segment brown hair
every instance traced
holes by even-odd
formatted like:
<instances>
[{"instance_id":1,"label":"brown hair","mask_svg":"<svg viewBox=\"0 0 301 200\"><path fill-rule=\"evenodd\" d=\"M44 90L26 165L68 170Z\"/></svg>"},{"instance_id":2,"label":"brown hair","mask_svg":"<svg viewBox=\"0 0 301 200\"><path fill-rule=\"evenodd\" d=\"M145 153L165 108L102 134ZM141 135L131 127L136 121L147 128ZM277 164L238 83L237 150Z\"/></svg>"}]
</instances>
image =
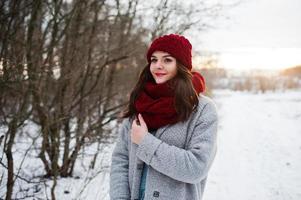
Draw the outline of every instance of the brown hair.
<instances>
[{"instance_id":1,"label":"brown hair","mask_svg":"<svg viewBox=\"0 0 301 200\"><path fill-rule=\"evenodd\" d=\"M177 62L177 73L175 77L169 82L171 87L174 89L175 96L174 103L175 109L178 114L179 121L183 121L187 120L192 112L198 104L198 94L193 86L192 79L192 75L191 71L181 64L182 63ZM134 104L135 100L143 89L146 82L149 81L155 81L150 71L150 66L148 63L144 68L140 74L138 81L135 86L130 95L130 98L127 106L121 117L123 118L130 117L137 113Z\"/></svg>"}]
</instances>

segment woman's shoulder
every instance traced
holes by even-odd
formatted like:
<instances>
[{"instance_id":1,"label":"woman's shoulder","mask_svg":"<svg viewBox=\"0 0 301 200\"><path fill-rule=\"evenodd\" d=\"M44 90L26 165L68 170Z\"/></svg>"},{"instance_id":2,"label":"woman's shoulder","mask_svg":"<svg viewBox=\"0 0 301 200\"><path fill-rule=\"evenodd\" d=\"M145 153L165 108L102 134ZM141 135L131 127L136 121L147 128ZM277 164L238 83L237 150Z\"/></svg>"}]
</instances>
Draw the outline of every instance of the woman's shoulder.
<instances>
[{"instance_id":1,"label":"woman's shoulder","mask_svg":"<svg viewBox=\"0 0 301 200\"><path fill-rule=\"evenodd\" d=\"M199 96L199 100L198 105L196 109L194 117L198 118L209 117L207 116L217 117L217 106L214 100L210 97L203 94L200 94Z\"/></svg>"},{"instance_id":2,"label":"woman's shoulder","mask_svg":"<svg viewBox=\"0 0 301 200\"><path fill-rule=\"evenodd\" d=\"M203 94L200 94L199 96L198 109L203 109L205 107L210 107L212 109L216 109L217 106L216 105L215 101L210 97Z\"/></svg>"}]
</instances>

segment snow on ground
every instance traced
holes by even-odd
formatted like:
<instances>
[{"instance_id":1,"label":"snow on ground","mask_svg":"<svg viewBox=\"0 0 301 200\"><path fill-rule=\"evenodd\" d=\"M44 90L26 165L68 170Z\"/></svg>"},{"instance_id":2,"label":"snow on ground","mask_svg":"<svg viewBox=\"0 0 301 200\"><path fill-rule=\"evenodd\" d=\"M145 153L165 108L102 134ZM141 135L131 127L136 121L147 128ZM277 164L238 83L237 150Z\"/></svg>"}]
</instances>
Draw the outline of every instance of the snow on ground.
<instances>
[{"instance_id":1,"label":"snow on ground","mask_svg":"<svg viewBox=\"0 0 301 200\"><path fill-rule=\"evenodd\" d=\"M220 120L218 143L218 153L209 174L207 187L204 196L204 200L301 200L301 127L301 91L292 91L281 93L251 94L244 92L237 92L221 90L214 92L214 99L218 104Z\"/></svg>"},{"instance_id":2,"label":"snow on ground","mask_svg":"<svg viewBox=\"0 0 301 200\"><path fill-rule=\"evenodd\" d=\"M215 90L213 98L218 107L219 120L218 141L218 152L209 174L203 200L301 200L301 194L301 91L293 91L258 94L225 90ZM59 178L56 189L56 195L59 200L69 199L108 200L110 159L114 144L102 146L97 161L95 169L88 170L89 162L99 147L93 145L85 149L86 153L76 164L73 178ZM37 151L27 153L27 157L23 164L24 168L20 175L38 175L43 173L42 163L36 158ZM49 180L43 186L33 190L32 194L42 199L50 198L50 189L53 181ZM29 144L25 138L21 138L14 155L18 166L21 163L20 157ZM17 187L30 188L29 184L19 181ZM5 192L5 186L0 185L0 200Z\"/></svg>"}]
</instances>

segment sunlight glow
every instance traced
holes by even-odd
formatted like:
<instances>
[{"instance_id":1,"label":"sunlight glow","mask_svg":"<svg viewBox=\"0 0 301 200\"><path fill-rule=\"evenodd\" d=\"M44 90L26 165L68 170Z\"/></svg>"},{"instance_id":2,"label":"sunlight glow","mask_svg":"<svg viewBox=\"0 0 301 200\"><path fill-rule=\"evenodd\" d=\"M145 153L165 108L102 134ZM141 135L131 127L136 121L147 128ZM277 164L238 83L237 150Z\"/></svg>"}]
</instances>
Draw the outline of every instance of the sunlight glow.
<instances>
[{"instance_id":1,"label":"sunlight glow","mask_svg":"<svg viewBox=\"0 0 301 200\"><path fill-rule=\"evenodd\" d=\"M216 63L217 67L236 69L242 70L259 69L268 69L277 70L296 66L301 64L301 48L233 48L229 49L220 50L214 53L210 56L216 59ZM201 56L194 59L196 65L202 65L202 60L204 60L206 56ZM208 52L205 54L210 55Z\"/></svg>"}]
</instances>

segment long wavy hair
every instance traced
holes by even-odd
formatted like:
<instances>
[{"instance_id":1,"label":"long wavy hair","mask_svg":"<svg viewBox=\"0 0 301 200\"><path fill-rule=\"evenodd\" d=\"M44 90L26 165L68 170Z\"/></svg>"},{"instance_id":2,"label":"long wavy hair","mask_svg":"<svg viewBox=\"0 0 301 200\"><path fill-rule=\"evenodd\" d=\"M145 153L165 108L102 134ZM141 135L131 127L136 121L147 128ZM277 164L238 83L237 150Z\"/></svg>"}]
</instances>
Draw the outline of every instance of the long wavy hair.
<instances>
[{"instance_id":1,"label":"long wavy hair","mask_svg":"<svg viewBox=\"0 0 301 200\"><path fill-rule=\"evenodd\" d=\"M178 121L184 121L188 119L190 115L197 106L198 104L198 98L199 96L193 86L192 79L192 75L191 71L186 68L185 66L178 62L177 63L177 73L175 77L168 82L170 87L174 90L175 95L174 102L174 106L176 111L178 115ZM129 101L126 107L121 116L122 118L131 117L137 113L134 104L140 93L144 88L145 83L149 81L155 81L150 71L150 64L147 64L142 71L139 76L138 81L135 86L131 92Z\"/></svg>"}]
</instances>

